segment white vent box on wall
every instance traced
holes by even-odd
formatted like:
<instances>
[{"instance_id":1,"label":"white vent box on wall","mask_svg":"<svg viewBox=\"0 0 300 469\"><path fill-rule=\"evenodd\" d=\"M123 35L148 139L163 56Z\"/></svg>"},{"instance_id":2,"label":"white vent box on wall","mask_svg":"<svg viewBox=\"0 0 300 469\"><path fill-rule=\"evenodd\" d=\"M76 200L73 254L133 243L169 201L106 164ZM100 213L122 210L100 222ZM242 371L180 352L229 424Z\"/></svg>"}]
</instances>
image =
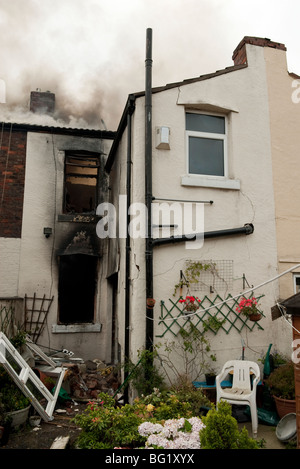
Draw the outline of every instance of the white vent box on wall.
<instances>
[{"instance_id":1,"label":"white vent box on wall","mask_svg":"<svg viewBox=\"0 0 300 469\"><path fill-rule=\"evenodd\" d=\"M156 127L155 131L156 133L156 148L159 149L169 150L170 148L170 128L165 126L160 126L162 127Z\"/></svg>"}]
</instances>

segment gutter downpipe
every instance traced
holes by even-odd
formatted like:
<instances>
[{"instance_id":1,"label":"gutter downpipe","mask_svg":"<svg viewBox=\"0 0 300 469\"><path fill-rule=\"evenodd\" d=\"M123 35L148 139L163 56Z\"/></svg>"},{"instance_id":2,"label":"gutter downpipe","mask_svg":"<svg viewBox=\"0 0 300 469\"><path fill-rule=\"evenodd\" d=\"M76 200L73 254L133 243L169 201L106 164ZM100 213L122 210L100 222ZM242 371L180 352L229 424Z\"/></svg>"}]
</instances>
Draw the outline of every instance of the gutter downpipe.
<instances>
[{"instance_id":1,"label":"gutter downpipe","mask_svg":"<svg viewBox=\"0 0 300 469\"><path fill-rule=\"evenodd\" d=\"M133 96L130 96L128 104L127 121L127 168L126 191L127 196L126 211L126 225L127 229L126 234L126 244L125 273L126 277L125 282L125 337L124 346L125 364L129 358L130 350L130 263L131 241L128 228L130 221L130 210L129 210L131 202L131 189L132 147L132 117L135 107L135 100ZM128 403L128 387L125 387L124 392L124 403ZM125 366L124 375L124 383L129 378L128 371Z\"/></svg>"},{"instance_id":2,"label":"gutter downpipe","mask_svg":"<svg viewBox=\"0 0 300 469\"><path fill-rule=\"evenodd\" d=\"M153 254L152 231L152 218L151 214L152 194L152 29L148 28L146 32L146 49L145 72L145 202L147 210L147 230L145 255L146 273L146 298L153 298ZM149 308L146 301L146 335L145 339L146 343L146 350L151 350L153 345L153 309Z\"/></svg>"}]
</instances>

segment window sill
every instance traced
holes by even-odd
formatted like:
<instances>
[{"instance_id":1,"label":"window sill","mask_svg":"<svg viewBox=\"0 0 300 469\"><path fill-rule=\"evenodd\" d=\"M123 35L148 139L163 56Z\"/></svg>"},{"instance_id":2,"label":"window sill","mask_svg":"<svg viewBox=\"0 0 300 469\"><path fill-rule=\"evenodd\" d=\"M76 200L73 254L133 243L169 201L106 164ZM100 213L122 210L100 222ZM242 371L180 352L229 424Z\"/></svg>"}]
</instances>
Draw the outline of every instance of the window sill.
<instances>
[{"instance_id":1,"label":"window sill","mask_svg":"<svg viewBox=\"0 0 300 469\"><path fill-rule=\"evenodd\" d=\"M81 214L76 213L72 214L59 214L58 217L58 221L61 222L69 222L88 223L94 223L98 222L100 217L94 214Z\"/></svg>"},{"instance_id":2,"label":"window sill","mask_svg":"<svg viewBox=\"0 0 300 469\"><path fill-rule=\"evenodd\" d=\"M94 324L67 324L69 325L53 324L52 327L52 332L55 333L76 333L97 332L101 332L102 325L98 323Z\"/></svg>"},{"instance_id":3,"label":"window sill","mask_svg":"<svg viewBox=\"0 0 300 469\"><path fill-rule=\"evenodd\" d=\"M186 186L205 187L223 189L240 190L240 180L234 179L223 178L213 177L207 177L195 175L187 175L181 177L181 185Z\"/></svg>"}]
</instances>

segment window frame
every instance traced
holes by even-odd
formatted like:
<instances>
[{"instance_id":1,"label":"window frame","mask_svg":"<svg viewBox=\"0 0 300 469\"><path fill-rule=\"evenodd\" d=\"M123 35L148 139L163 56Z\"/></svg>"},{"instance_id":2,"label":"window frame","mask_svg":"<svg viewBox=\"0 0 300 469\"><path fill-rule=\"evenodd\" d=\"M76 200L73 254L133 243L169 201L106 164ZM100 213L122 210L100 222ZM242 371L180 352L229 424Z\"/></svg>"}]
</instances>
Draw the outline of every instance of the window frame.
<instances>
[{"instance_id":1,"label":"window frame","mask_svg":"<svg viewBox=\"0 0 300 469\"><path fill-rule=\"evenodd\" d=\"M92 214L96 213L96 208L98 204L99 194L99 180L100 158L100 153L81 150L69 150L65 151L64 160L64 175L63 198L63 202L62 212L64 215L73 214L78 214L83 215L88 214ZM69 172L67 172L67 166L74 164L67 160L72 158L88 162L93 160L97 163L93 166L89 167L97 169L97 174L94 176L87 176L83 171L82 176L84 178L90 177L96 179L95 189L95 197L94 208L89 211L72 211L67 209L67 180L68 176L73 175ZM77 167L88 168L88 165L82 165L78 164ZM80 174L78 172L78 177Z\"/></svg>"},{"instance_id":2,"label":"window frame","mask_svg":"<svg viewBox=\"0 0 300 469\"><path fill-rule=\"evenodd\" d=\"M98 278L99 262L98 257L80 253L75 253L70 255L64 255L59 257L58 272L58 324L65 325L77 325L94 324L96 311L97 286ZM86 308L80 307L85 297L89 298L88 306ZM89 279L89 289L85 288L84 283ZM83 269L91 276L81 274ZM75 284L74 288L70 287L70 280ZM76 316L73 319L73 312L75 307ZM79 287L83 283L82 291Z\"/></svg>"},{"instance_id":3,"label":"window frame","mask_svg":"<svg viewBox=\"0 0 300 469\"><path fill-rule=\"evenodd\" d=\"M299 289L297 289L297 279L300 279L300 273L294 273L293 276L293 284L294 294L296 294L300 292L300 281L299 284Z\"/></svg>"},{"instance_id":4,"label":"window frame","mask_svg":"<svg viewBox=\"0 0 300 469\"><path fill-rule=\"evenodd\" d=\"M186 146L186 163L187 173L188 177L198 178L197 177L217 180L221 181L229 177L228 176L228 127L227 116L223 114L196 111L192 110L185 110L185 124ZM205 139L219 140L223 141L223 159L224 173L223 175L199 173L194 173L190 172L190 163L189 140L190 137L193 137ZM224 134L221 134L212 132L208 132L189 130L186 129L186 118L187 114L203 115L215 117L222 117L224 120Z\"/></svg>"}]
</instances>

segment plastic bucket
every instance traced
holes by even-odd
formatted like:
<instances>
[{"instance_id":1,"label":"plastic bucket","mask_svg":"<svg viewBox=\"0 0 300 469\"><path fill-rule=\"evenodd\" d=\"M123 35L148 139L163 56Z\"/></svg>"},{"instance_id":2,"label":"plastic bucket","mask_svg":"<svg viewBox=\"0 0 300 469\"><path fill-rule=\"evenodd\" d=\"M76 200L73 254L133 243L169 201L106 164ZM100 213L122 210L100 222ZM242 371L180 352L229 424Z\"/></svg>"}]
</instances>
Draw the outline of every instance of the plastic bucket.
<instances>
[{"instance_id":1,"label":"plastic bucket","mask_svg":"<svg viewBox=\"0 0 300 469\"><path fill-rule=\"evenodd\" d=\"M286 415L279 421L279 422L276 428L276 435L278 439L282 442L288 442L293 440L297 438L297 430L296 417L296 413L290 413Z\"/></svg>"}]
</instances>

